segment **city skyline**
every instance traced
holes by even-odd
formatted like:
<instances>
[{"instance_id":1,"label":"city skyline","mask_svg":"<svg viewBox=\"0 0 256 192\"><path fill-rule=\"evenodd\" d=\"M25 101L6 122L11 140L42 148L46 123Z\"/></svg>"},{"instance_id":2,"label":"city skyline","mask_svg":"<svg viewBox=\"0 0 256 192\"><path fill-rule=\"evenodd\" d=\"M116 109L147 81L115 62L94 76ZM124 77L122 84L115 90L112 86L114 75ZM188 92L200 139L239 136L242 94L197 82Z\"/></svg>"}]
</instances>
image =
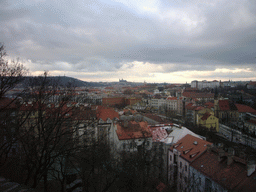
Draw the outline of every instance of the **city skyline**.
<instances>
[{"instance_id":1,"label":"city skyline","mask_svg":"<svg viewBox=\"0 0 256 192\"><path fill-rule=\"evenodd\" d=\"M64 75L77 78L85 81L100 82L112 82L122 78L130 82L167 83L189 83L194 80L251 81L256 81L255 53L256 43L256 2L250 0L241 2L237 0L231 2L226 0L204 1L197 0L180 2L159 0L149 1L106 0L86 1L77 0L70 2L42 0L6 1L0 1L0 9L1 15L0 42L4 44L10 59L19 59L30 71L30 75L39 75L48 70L52 76Z\"/></svg>"}]
</instances>

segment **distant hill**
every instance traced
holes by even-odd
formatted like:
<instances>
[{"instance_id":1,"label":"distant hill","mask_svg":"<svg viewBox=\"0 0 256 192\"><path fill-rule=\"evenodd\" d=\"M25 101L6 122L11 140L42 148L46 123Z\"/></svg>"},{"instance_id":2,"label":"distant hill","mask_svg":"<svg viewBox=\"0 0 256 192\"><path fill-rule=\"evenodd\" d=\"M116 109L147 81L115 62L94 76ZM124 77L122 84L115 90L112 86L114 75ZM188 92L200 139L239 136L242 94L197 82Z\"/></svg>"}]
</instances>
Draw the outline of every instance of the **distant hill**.
<instances>
[{"instance_id":1,"label":"distant hill","mask_svg":"<svg viewBox=\"0 0 256 192\"><path fill-rule=\"evenodd\" d=\"M76 87L102 87L119 85L134 86L143 85L143 83L125 82L125 84L123 84L119 82L88 82L80 80L76 78L65 76L49 76L49 79L53 80L51 81L55 81L59 82L60 86L64 86L70 83ZM18 86L20 87L26 87L33 78L38 78L38 76L26 76L28 77L24 77L24 81Z\"/></svg>"},{"instance_id":2,"label":"distant hill","mask_svg":"<svg viewBox=\"0 0 256 192\"><path fill-rule=\"evenodd\" d=\"M83 87L90 86L88 82L82 81L78 79L72 77L62 76L49 76L49 79L53 81L59 82L60 86L64 86L70 84L70 83L76 87ZM24 81L21 84L22 88L23 87L29 84L30 81L34 78L39 78L36 76L26 76L28 77L24 77Z\"/></svg>"}]
</instances>

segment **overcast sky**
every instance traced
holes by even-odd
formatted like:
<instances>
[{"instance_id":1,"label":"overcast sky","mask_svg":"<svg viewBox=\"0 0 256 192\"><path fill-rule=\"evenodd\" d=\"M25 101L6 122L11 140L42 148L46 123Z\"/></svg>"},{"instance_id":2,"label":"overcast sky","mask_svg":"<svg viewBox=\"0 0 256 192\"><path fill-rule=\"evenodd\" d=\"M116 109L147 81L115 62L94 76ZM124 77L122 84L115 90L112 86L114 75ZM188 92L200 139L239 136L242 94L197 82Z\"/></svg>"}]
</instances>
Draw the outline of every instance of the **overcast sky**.
<instances>
[{"instance_id":1,"label":"overcast sky","mask_svg":"<svg viewBox=\"0 0 256 192\"><path fill-rule=\"evenodd\" d=\"M134 82L148 82L189 83L193 80L256 80L256 0L135 0L74 0L70 1L56 0L0 0L0 42L4 44L10 58L19 58L30 71L32 75L42 74L46 69L52 75L64 75L78 78L87 81L117 81L122 78Z\"/></svg>"}]
</instances>

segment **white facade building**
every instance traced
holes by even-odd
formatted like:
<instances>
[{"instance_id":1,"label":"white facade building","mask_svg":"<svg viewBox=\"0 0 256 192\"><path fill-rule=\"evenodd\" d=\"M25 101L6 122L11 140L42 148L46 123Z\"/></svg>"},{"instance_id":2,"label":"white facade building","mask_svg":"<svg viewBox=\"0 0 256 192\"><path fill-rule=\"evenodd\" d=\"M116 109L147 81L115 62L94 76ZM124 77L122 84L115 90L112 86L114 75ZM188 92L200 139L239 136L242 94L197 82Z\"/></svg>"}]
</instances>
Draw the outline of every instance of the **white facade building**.
<instances>
[{"instance_id":1,"label":"white facade building","mask_svg":"<svg viewBox=\"0 0 256 192\"><path fill-rule=\"evenodd\" d=\"M205 81L207 80L199 81L195 80L191 82L191 87L194 88L202 89L205 88L211 88L213 89L220 86L220 82L216 80L212 81Z\"/></svg>"}]
</instances>

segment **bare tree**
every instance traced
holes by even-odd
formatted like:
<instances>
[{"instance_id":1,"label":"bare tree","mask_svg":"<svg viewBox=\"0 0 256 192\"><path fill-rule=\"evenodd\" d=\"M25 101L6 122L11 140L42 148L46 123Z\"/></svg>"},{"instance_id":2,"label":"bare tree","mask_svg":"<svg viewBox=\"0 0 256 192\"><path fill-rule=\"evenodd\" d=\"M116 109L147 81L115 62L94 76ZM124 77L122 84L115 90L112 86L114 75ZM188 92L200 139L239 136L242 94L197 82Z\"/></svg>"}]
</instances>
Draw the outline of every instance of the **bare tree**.
<instances>
[{"instance_id":1,"label":"bare tree","mask_svg":"<svg viewBox=\"0 0 256 192\"><path fill-rule=\"evenodd\" d=\"M30 86L31 91L30 93L29 102L23 103L20 112L22 115L20 121L25 121L20 129L20 137L19 141L21 148L21 164L27 173L25 184L30 184L32 181L32 187L35 188L43 177L44 179L44 188L46 192L48 188L48 178L49 172L55 164L59 162L61 158L73 154L77 149L77 145L74 145L74 141L73 136L76 131L76 124L78 123L76 106L70 102L74 94L74 88L71 86L63 87L59 88L59 83L53 81L48 78L48 74L45 72L43 76L31 79ZM58 95L58 102L52 103L51 101L52 97Z\"/></svg>"},{"instance_id":2,"label":"bare tree","mask_svg":"<svg viewBox=\"0 0 256 192\"><path fill-rule=\"evenodd\" d=\"M17 101L17 96L14 98L6 98L6 94L17 86L22 81L24 77L29 71L18 61L11 61L10 63L6 57L7 55L4 45L0 45L0 159L0 171L11 158L9 157L15 155L16 149L17 140L19 136L18 134L19 125L15 119L18 108Z\"/></svg>"},{"instance_id":3,"label":"bare tree","mask_svg":"<svg viewBox=\"0 0 256 192\"><path fill-rule=\"evenodd\" d=\"M6 93L12 89L19 83L23 80L24 76L27 75L28 71L23 65L23 64L18 61L14 61L9 62L6 57L7 55L4 45L0 45L0 99L3 98Z\"/></svg>"}]
</instances>

